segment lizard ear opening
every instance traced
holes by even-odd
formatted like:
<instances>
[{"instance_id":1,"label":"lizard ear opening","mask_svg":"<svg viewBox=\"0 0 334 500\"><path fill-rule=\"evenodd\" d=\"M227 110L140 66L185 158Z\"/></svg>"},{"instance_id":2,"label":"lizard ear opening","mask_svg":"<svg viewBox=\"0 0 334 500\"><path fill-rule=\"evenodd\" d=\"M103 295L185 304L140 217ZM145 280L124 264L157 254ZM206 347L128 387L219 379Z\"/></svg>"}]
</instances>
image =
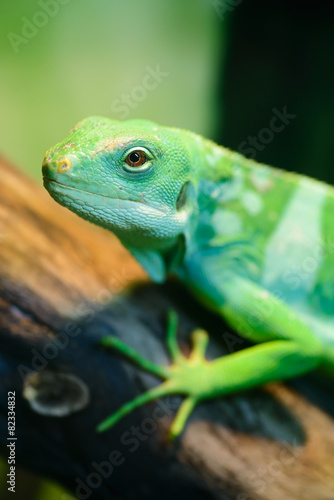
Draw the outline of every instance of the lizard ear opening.
<instances>
[{"instance_id":1,"label":"lizard ear opening","mask_svg":"<svg viewBox=\"0 0 334 500\"><path fill-rule=\"evenodd\" d=\"M186 205L190 195L193 190L193 186L191 182L190 181L186 181L183 185L179 193L176 203L176 210L179 211Z\"/></svg>"}]
</instances>

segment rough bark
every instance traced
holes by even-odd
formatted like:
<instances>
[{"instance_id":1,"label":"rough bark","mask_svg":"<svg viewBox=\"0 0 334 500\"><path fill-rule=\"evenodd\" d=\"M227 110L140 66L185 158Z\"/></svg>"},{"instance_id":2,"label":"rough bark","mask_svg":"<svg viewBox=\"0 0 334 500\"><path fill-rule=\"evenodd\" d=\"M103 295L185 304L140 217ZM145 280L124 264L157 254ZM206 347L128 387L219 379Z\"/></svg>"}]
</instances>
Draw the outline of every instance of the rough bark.
<instances>
[{"instance_id":1,"label":"rough bark","mask_svg":"<svg viewBox=\"0 0 334 500\"><path fill-rule=\"evenodd\" d=\"M99 435L94 430L95 426L121 404L158 382L155 378L133 367L126 361L100 348L97 340L111 332L139 350L148 358L160 363L168 363L164 342L166 309L172 305L180 314L180 336L182 348L187 351L189 334L194 326L200 325L208 329L212 337L208 355L217 356L241 344L220 320L208 313L174 282L163 286L152 285L138 265L111 234L85 222L56 204L43 189L3 162L0 166L0 363L2 378L0 397L1 450L7 457L7 392L16 392L16 456L19 463L59 481L82 498L111 499L198 499L277 500L282 498L308 500L332 500L334 492L334 428L332 416L318 406L326 406L328 396L307 379L299 382L298 389L278 384L201 405L195 410L181 438L174 445L166 442L166 432L180 399L172 398L138 409L105 434ZM85 383L89 391L89 403L81 410L64 417L37 414L23 396L23 380L33 368L40 376L44 373L74 375ZM55 393L50 405L65 398L64 394ZM78 489L79 479L88 487ZM105 461L99 475L96 469Z\"/></svg>"}]
</instances>

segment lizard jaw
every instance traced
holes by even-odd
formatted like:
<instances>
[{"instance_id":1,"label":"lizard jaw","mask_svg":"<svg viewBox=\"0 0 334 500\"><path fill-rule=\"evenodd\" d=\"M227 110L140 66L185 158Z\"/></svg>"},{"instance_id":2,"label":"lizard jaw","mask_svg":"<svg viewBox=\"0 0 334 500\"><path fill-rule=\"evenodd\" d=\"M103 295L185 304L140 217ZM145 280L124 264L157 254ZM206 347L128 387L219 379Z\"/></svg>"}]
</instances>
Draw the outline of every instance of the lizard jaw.
<instances>
[{"instance_id":1,"label":"lizard jaw","mask_svg":"<svg viewBox=\"0 0 334 500\"><path fill-rule=\"evenodd\" d=\"M152 242L165 241L175 237L180 231L183 225L182 218L177 218L166 209L164 210L150 205L141 200L137 201L107 196L96 193L92 193L78 188L62 184L55 180L44 176L44 186L52 197L59 203L86 220L112 231L117 236L122 240L126 241L134 238L137 243L139 239Z\"/></svg>"}]
</instances>

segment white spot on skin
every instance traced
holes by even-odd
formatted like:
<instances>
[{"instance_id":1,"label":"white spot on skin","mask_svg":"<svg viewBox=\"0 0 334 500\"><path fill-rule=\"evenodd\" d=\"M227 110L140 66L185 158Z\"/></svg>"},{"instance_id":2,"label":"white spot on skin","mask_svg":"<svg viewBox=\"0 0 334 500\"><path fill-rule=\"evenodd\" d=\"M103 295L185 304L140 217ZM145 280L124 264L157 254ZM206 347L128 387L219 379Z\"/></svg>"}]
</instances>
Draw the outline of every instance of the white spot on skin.
<instances>
[{"instance_id":1,"label":"white spot on skin","mask_svg":"<svg viewBox=\"0 0 334 500\"><path fill-rule=\"evenodd\" d=\"M196 142L198 147L202 150L203 150L204 144L203 145L203 140L197 135L195 135L195 140Z\"/></svg>"},{"instance_id":2,"label":"white spot on skin","mask_svg":"<svg viewBox=\"0 0 334 500\"><path fill-rule=\"evenodd\" d=\"M270 169L266 167L261 167L263 168L258 167L253 170L250 175L250 180L252 183L254 187L258 192L263 193L267 191L273 187L273 183L270 177L272 173Z\"/></svg>"},{"instance_id":3,"label":"white spot on skin","mask_svg":"<svg viewBox=\"0 0 334 500\"><path fill-rule=\"evenodd\" d=\"M254 216L258 214L262 211L263 207L263 201L261 197L256 192L249 190L245 190L241 197L241 203L245 209L249 214Z\"/></svg>"},{"instance_id":4,"label":"white spot on skin","mask_svg":"<svg viewBox=\"0 0 334 500\"><path fill-rule=\"evenodd\" d=\"M267 245L263 284L270 290L274 287L278 288L296 301L297 293L287 278L287 274L292 272L297 266L303 268L303 274L298 290L300 300L313 288L317 273L318 265L307 271L304 270L309 259L314 257L315 248L321 247L322 237L322 216L323 204L326 198L326 185L318 183L315 187L315 181L311 182L307 179L302 179L300 183L288 205L275 231L269 240ZM317 264L321 264L320 258Z\"/></svg>"},{"instance_id":5,"label":"white spot on skin","mask_svg":"<svg viewBox=\"0 0 334 500\"><path fill-rule=\"evenodd\" d=\"M216 233L220 235L225 235L230 236L242 232L242 220L240 216L234 212L221 209L223 210L216 210L212 217L212 226Z\"/></svg>"},{"instance_id":6,"label":"white spot on skin","mask_svg":"<svg viewBox=\"0 0 334 500\"><path fill-rule=\"evenodd\" d=\"M209 165L213 167L216 167L220 160L221 161L224 155L223 154L222 150L218 147L216 148L212 148L208 154L206 155L206 159Z\"/></svg>"}]
</instances>

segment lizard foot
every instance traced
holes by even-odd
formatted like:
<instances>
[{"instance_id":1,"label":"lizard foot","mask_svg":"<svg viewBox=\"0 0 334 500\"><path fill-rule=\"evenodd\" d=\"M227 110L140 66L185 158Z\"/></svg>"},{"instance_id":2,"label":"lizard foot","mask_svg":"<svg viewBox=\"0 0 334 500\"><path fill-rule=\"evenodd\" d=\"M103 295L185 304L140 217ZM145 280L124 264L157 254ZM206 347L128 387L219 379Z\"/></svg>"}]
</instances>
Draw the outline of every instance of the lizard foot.
<instances>
[{"instance_id":1,"label":"lizard foot","mask_svg":"<svg viewBox=\"0 0 334 500\"><path fill-rule=\"evenodd\" d=\"M201 400L207 398L207 387L210 380L207 376L210 363L205 358L205 352L208 341L208 334L200 329L194 330L191 337L193 347L189 358L184 356L177 343L177 313L171 309L168 313L168 320L166 340L168 349L172 362L171 366L160 366L144 358L134 349L124 343L116 337L108 336L101 340L102 345L120 353L142 369L163 379L164 382L121 406L117 411L108 417L97 426L97 432L104 432L136 408L152 400L172 394L179 394L187 396L178 410L169 432L169 438L174 439L182 433L187 420L197 403Z\"/></svg>"}]
</instances>

